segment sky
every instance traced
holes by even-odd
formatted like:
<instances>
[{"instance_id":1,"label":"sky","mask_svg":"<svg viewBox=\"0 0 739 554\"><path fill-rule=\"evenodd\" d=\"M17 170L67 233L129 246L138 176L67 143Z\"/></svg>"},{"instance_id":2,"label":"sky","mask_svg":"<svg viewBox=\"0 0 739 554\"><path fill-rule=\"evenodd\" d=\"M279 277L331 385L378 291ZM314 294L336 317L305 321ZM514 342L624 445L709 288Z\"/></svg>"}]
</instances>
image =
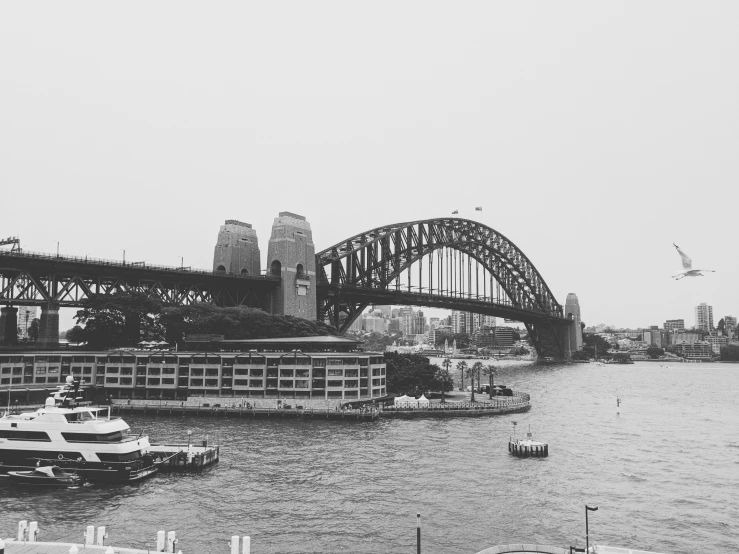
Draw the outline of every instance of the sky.
<instances>
[{"instance_id":1,"label":"sky","mask_svg":"<svg viewBox=\"0 0 739 554\"><path fill-rule=\"evenodd\" d=\"M739 2L683 2L675 0L643 2L183 2L7 2L0 4L0 236L18 235L27 250L107 258L170 265L210 268L219 226L228 218L252 223L258 234L264 264L272 221L281 210L302 214L310 221L317 250L381 225L450 215L454 209L503 233L529 257L561 304L569 292L578 294L584 323L636 328L678 318L694 324L694 306L703 301L714 307L714 318L739 313L739 258L736 251L739 162ZM717 270L704 277L674 281L669 277L682 268L673 241L691 255L695 267ZM72 321L69 309L62 318L62 329Z\"/></svg>"}]
</instances>

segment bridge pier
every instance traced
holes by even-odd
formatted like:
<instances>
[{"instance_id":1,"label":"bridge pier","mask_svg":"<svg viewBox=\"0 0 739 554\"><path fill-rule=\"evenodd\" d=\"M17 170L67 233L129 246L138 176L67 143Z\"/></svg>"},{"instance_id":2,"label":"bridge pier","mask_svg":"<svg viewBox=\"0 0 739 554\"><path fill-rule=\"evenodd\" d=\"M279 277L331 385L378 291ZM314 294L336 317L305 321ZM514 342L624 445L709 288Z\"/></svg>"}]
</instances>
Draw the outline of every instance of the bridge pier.
<instances>
[{"instance_id":1,"label":"bridge pier","mask_svg":"<svg viewBox=\"0 0 739 554\"><path fill-rule=\"evenodd\" d=\"M17 344L17 317L18 309L11 306L8 306L0 308L0 345L13 345Z\"/></svg>"},{"instance_id":2,"label":"bridge pier","mask_svg":"<svg viewBox=\"0 0 739 554\"><path fill-rule=\"evenodd\" d=\"M39 332L37 344L42 347L54 347L59 345L59 304L53 303L49 303L41 305L41 314L39 324Z\"/></svg>"},{"instance_id":3,"label":"bridge pier","mask_svg":"<svg viewBox=\"0 0 739 554\"><path fill-rule=\"evenodd\" d=\"M272 313L295 316L315 321L317 313L316 257L311 228L305 217L288 212L281 212L274 221L268 245L268 273L282 278L273 294Z\"/></svg>"}]
</instances>

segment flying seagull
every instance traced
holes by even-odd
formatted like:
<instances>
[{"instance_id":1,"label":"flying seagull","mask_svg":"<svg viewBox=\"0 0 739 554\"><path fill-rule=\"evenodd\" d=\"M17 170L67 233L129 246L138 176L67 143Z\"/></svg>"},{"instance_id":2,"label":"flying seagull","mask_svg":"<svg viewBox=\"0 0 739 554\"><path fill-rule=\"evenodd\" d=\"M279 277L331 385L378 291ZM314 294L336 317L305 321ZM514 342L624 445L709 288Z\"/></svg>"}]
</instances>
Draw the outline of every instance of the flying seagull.
<instances>
[{"instance_id":1,"label":"flying seagull","mask_svg":"<svg viewBox=\"0 0 739 554\"><path fill-rule=\"evenodd\" d=\"M692 262L691 258L680 249L677 245L673 243L676 249L682 260L683 270L677 274L672 276L674 279L679 280L685 277L690 277L703 276L702 271L711 272L715 272L714 270L698 269L692 269Z\"/></svg>"}]
</instances>

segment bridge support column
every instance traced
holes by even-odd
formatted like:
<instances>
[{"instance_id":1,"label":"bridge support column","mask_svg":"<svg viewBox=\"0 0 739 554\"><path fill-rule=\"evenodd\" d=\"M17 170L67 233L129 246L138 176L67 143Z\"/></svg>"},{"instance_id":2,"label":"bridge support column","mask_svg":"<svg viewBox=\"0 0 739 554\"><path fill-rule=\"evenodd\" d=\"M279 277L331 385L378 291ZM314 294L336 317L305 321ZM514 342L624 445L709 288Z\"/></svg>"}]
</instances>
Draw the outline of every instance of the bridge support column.
<instances>
[{"instance_id":1,"label":"bridge support column","mask_svg":"<svg viewBox=\"0 0 739 554\"><path fill-rule=\"evenodd\" d=\"M42 347L51 347L58 346L59 342L59 304L50 303L42 305L39 326L39 334L37 344Z\"/></svg>"},{"instance_id":2,"label":"bridge support column","mask_svg":"<svg viewBox=\"0 0 739 554\"><path fill-rule=\"evenodd\" d=\"M0 310L0 345L12 345L17 344L17 317L18 309L14 307L2 307Z\"/></svg>"},{"instance_id":3,"label":"bridge support column","mask_svg":"<svg viewBox=\"0 0 739 554\"><path fill-rule=\"evenodd\" d=\"M578 297L573 293L568 293L565 304L565 316L571 321L569 340L571 352L582 350L583 344L580 309Z\"/></svg>"},{"instance_id":4,"label":"bridge support column","mask_svg":"<svg viewBox=\"0 0 739 554\"><path fill-rule=\"evenodd\" d=\"M268 271L273 275L281 276L281 281L274 294L273 313L295 316L311 320L317 319L317 298L316 259L311 227L305 217L288 212L281 212L274 221L268 247Z\"/></svg>"}]
</instances>

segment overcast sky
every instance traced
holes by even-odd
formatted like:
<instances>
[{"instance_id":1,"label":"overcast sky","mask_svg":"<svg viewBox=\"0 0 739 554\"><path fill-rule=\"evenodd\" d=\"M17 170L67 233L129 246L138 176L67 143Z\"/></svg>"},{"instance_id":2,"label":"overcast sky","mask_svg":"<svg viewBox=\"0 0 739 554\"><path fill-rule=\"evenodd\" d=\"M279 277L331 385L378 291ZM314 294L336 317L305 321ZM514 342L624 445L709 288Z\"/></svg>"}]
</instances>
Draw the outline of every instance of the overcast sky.
<instances>
[{"instance_id":1,"label":"overcast sky","mask_svg":"<svg viewBox=\"0 0 739 554\"><path fill-rule=\"evenodd\" d=\"M659 2L139 2L3 2L0 13L0 236L19 234L24 249L80 255L126 260L210 268L218 229L225 219L235 218L255 225L264 259L273 218L283 209L307 216L318 250L382 224L443 216L458 208L462 217L476 218L507 236L527 254L562 304L570 291L578 294L585 323L635 327L655 325L676 317L694 323L693 307L702 301L714 305L714 317L739 313L738 199L739 155L739 2L677 2ZM717 270L706 277L674 281L669 277L681 268L673 241L692 256L695 266Z\"/></svg>"}]
</instances>

